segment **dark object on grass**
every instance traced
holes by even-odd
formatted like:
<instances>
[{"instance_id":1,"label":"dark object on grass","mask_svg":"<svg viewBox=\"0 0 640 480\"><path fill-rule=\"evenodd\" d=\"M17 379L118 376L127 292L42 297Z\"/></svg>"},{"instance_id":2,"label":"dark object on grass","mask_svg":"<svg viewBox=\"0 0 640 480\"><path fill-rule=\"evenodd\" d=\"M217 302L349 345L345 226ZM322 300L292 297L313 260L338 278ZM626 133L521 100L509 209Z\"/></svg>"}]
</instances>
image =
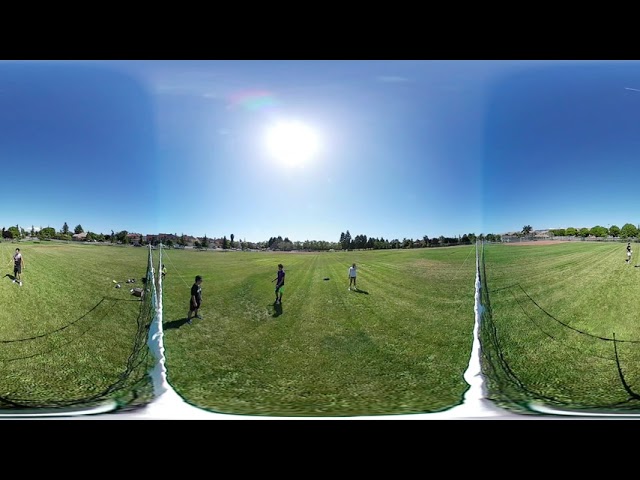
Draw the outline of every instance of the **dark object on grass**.
<instances>
[{"instance_id":1,"label":"dark object on grass","mask_svg":"<svg viewBox=\"0 0 640 480\"><path fill-rule=\"evenodd\" d=\"M129 291L135 296L140 297L144 296L144 292L143 288L134 288Z\"/></svg>"},{"instance_id":2,"label":"dark object on grass","mask_svg":"<svg viewBox=\"0 0 640 480\"><path fill-rule=\"evenodd\" d=\"M331 279L329 277L325 277L323 280L327 281Z\"/></svg>"}]
</instances>

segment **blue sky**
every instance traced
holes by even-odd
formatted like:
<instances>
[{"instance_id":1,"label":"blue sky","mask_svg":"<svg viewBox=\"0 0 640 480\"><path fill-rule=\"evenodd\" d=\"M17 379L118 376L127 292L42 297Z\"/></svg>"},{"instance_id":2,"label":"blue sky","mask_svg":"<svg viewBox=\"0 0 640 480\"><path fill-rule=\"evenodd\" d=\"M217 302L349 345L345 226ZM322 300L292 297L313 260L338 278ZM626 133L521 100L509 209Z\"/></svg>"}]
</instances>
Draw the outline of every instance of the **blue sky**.
<instances>
[{"instance_id":1,"label":"blue sky","mask_svg":"<svg viewBox=\"0 0 640 480\"><path fill-rule=\"evenodd\" d=\"M0 62L0 160L4 188L0 190L0 223L4 226L81 226L94 232L127 231L237 237L256 242L280 235L295 240L318 239L337 241L342 231L390 239L512 231L528 224L538 228L638 223L638 202L633 183L640 145L640 90L640 66L640 62L445 61L342 61L114 61ZM304 162L282 164L266 148L265 134L275 123L294 120L310 127L319 139L316 154Z\"/></svg>"}]
</instances>

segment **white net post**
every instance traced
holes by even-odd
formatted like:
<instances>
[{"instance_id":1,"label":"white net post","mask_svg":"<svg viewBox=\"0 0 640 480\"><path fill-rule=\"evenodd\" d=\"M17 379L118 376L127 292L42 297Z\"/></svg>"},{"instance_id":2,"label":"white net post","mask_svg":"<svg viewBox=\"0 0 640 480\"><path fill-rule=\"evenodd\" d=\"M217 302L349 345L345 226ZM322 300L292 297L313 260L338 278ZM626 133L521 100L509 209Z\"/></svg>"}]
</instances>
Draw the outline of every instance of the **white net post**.
<instances>
[{"instance_id":1,"label":"white net post","mask_svg":"<svg viewBox=\"0 0 640 480\"><path fill-rule=\"evenodd\" d=\"M162 300L162 249L160 246L159 250L157 286L153 273L153 262L151 245L149 245L149 260L152 270L152 282L153 302L155 309L155 315L149 329L148 343L150 351L155 359L154 366L150 373L152 378L154 394L155 399L159 397L169 389L167 383L164 351L162 321L163 323Z\"/></svg>"}]
</instances>

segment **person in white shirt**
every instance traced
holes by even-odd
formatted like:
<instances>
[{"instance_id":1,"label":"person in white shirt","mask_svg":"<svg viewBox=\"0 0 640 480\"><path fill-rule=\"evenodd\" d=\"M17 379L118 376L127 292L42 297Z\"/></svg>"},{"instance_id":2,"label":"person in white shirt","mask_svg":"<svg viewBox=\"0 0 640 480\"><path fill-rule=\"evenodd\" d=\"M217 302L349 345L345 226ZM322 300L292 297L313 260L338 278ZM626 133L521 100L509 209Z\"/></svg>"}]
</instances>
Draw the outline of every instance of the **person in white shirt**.
<instances>
[{"instance_id":1,"label":"person in white shirt","mask_svg":"<svg viewBox=\"0 0 640 480\"><path fill-rule=\"evenodd\" d=\"M349 269L349 290L351 290L351 286L353 285L354 289L357 290L356 281L356 276L357 272L356 269L356 265L354 262L351 267Z\"/></svg>"}]
</instances>

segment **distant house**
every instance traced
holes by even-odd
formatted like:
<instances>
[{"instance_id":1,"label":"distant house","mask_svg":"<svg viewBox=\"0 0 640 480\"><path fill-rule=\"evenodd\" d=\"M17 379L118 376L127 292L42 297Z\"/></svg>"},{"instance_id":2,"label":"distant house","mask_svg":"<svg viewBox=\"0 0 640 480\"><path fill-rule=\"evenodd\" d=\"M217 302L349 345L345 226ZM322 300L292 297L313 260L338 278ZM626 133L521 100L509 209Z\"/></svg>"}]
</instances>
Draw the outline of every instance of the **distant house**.
<instances>
[{"instance_id":1,"label":"distant house","mask_svg":"<svg viewBox=\"0 0 640 480\"><path fill-rule=\"evenodd\" d=\"M142 241L142 235L138 233L131 233L127 234L127 236L129 243L135 244L137 243L141 243Z\"/></svg>"},{"instance_id":2,"label":"distant house","mask_svg":"<svg viewBox=\"0 0 640 480\"><path fill-rule=\"evenodd\" d=\"M507 242L520 241L520 232L509 232L501 234L501 238L502 242Z\"/></svg>"},{"instance_id":3,"label":"distant house","mask_svg":"<svg viewBox=\"0 0 640 480\"><path fill-rule=\"evenodd\" d=\"M550 232L547 228L546 230L535 230L533 233L534 238L537 239L547 239L551 238L551 236Z\"/></svg>"},{"instance_id":4,"label":"distant house","mask_svg":"<svg viewBox=\"0 0 640 480\"><path fill-rule=\"evenodd\" d=\"M85 241L87 236L87 233L85 232L81 233L75 234L72 236L72 240L75 241Z\"/></svg>"}]
</instances>

